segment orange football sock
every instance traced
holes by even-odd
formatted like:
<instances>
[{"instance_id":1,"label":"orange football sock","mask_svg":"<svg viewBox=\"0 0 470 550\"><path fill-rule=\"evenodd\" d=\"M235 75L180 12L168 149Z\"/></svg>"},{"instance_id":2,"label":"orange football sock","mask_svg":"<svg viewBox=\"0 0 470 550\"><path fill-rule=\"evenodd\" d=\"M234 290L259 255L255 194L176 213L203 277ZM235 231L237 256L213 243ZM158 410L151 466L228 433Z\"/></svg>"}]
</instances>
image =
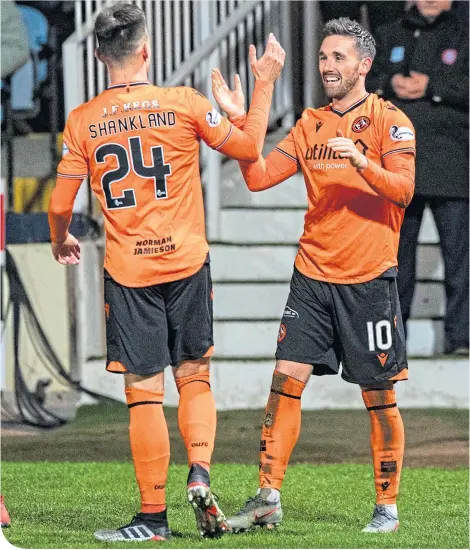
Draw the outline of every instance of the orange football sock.
<instances>
[{"instance_id":1,"label":"orange football sock","mask_svg":"<svg viewBox=\"0 0 470 550\"><path fill-rule=\"evenodd\" d=\"M278 371L274 371L271 389L266 409L266 414L262 429L260 448L260 459L259 482L261 488L271 488L280 490L291 454L299 436L301 424L301 396L305 387L304 383Z\"/></svg>"},{"instance_id":2,"label":"orange football sock","mask_svg":"<svg viewBox=\"0 0 470 550\"><path fill-rule=\"evenodd\" d=\"M178 411L178 420L179 428L187 450L189 465L197 463L209 471L216 431L216 408L210 384L210 377L209 370L201 373L175 379L180 396Z\"/></svg>"},{"instance_id":3,"label":"orange football sock","mask_svg":"<svg viewBox=\"0 0 470 550\"><path fill-rule=\"evenodd\" d=\"M141 513L155 513L163 511L166 507L165 500L165 492L170 454L170 443L167 425L163 410L163 392L156 392L130 387L126 387L125 391L130 417L129 432L131 449L136 477L141 496Z\"/></svg>"},{"instance_id":4,"label":"orange football sock","mask_svg":"<svg viewBox=\"0 0 470 550\"><path fill-rule=\"evenodd\" d=\"M382 390L370 389L362 389L362 396L370 417L371 427L371 445L373 460L377 504L395 504L397 499L403 460L405 439L403 422L396 403L395 389Z\"/></svg>"}]
</instances>

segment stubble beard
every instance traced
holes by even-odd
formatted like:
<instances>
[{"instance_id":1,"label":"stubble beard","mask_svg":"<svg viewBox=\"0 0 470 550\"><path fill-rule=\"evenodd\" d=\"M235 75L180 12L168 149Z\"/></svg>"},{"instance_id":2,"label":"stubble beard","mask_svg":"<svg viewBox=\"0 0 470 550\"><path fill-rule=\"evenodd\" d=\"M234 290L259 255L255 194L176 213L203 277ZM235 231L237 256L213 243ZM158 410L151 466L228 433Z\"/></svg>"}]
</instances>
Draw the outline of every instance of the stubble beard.
<instances>
[{"instance_id":1,"label":"stubble beard","mask_svg":"<svg viewBox=\"0 0 470 550\"><path fill-rule=\"evenodd\" d=\"M357 66L354 71L352 75L339 86L334 89L330 89L324 88L325 93L329 99L337 99L341 100L355 87L359 79L359 75L358 66Z\"/></svg>"}]
</instances>

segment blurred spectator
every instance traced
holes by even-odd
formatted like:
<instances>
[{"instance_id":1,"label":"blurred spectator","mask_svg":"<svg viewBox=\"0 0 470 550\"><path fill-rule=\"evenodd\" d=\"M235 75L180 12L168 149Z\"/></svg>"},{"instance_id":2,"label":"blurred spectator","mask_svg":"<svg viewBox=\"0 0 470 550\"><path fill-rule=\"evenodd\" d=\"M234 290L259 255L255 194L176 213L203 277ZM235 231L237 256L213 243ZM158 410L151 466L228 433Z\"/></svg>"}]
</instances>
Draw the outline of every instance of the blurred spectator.
<instances>
[{"instance_id":1,"label":"blurred spectator","mask_svg":"<svg viewBox=\"0 0 470 550\"><path fill-rule=\"evenodd\" d=\"M58 56L59 67L56 75L59 89L63 90L63 72L61 69L61 64L62 46L64 42L75 30L74 1L47 1L37 0L29 1L19 0L17 3L22 5L29 6L38 10L47 18L50 35L53 28L55 32L55 46L53 49L50 40L41 55L41 59L49 59L54 49ZM27 120L30 127L34 132L49 132L51 129L51 109L54 109L58 117L58 127L63 128L65 124L64 111L64 94L60 93L55 104L51 99L51 90L50 73L48 79L41 83L37 92L38 100L40 104L40 111L36 118ZM85 10L85 4L83 1L83 10Z\"/></svg>"},{"instance_id":2,"label":"blurred spectator","mask_svg":"<svg viewBox=\"0 0 470 550\"><path fill-rule=\"evenodd\" d=\"M398 0L394 1L362 1L358 0L348 1L322 0L320 6L323 22L340 17L346 17L361 22L361 6L366 4L370 31L374 33L377 27L381 25L395 20L403 16L405 8L406 2Z\"/></svg>"},{"instance_id":3,"label":"blurred spectator","mask_svg":"<svg viewBox=\"0 0 470 550\"><path fill-rule=\"evenodd\" d=\"M406 211L400 239L398 281L404 321L409 318L415 283L417 241L425 205L430 206L439 233L445 268L445 284L447 307L445 319L446 353L468 354L469 338L469 230L468 113L469 100L468 55L468 19L462 16L461 7L449 0L441 1L417 0L416 4L398 21L381 27L376 31L377 55L367 82L368 90L389 99L409 116L416 128L417 148L415 197Z\"/></svg>"},{"instance_id":4,"label":"blurred spectator","mask_svg":"<svg viewBox=\"0 0 470 550\"><path fill-rule=\"evenodd\" d=\"M72 34L75 29L74 2L72 1L50 1L34 0L30 1L20 0L16 3L23 5L30 6L42 12L46 17L48 19L49 25L57 27L57 38L58 46L61 47L66 38Z\"/></svg>"},{"instance_id":5,"label":"blurred spectator","mask_svg":"<svg viewBox=\"0 0 470 550\"><path fill-rule=\"evenodd\" d=\"M29 60L29 50L27 32L18 9L13 1L7 0L2 0L1 7L1 79L7 78L13 74Z\"/></svg>"}]
</instances>

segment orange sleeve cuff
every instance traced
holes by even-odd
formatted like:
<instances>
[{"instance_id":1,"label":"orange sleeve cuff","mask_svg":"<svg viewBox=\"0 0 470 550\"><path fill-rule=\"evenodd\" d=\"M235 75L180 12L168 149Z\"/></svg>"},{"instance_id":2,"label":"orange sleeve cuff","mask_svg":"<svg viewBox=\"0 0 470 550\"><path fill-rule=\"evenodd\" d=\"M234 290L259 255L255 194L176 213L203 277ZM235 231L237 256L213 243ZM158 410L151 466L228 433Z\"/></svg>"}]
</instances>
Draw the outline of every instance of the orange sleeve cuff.
<instances>
[{"instance_id":1,"label":"orange sleeve cuff","mask_svg":"<svg viewBox=\"0 0 470 550\"><path fill-rule=\"evenodd\" d=\"M246 120L247 116L245 112L244 114L236 117L229 117L230 122L237 128L241 130L242 130Z\"/></svg>"},{"instance_id":2,"label":"orange sleeve cuff","mask_svg":"<svg viewBox=\"0 0 470 550\"><path fill-rule=\"evenodd\" d=\"M382 197L394 203L402 208L406 208L411 201L414 190L414 173L415 161L414 156L409 153L398 153L387 156L384 160L384 167L379 166L378 164L368 159L368 164L366 168L358 172L375 192Z\"/></svg>"}]
</instances>

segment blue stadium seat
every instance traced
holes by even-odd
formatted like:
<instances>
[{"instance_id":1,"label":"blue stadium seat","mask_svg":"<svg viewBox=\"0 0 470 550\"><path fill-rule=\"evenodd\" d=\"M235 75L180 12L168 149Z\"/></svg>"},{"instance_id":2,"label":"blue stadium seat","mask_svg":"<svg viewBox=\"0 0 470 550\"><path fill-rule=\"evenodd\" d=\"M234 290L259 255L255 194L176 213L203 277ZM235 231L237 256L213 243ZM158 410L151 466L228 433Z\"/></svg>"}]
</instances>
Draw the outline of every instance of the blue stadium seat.
<instances>
[{"instance_id":1,"label":"blue stadium seat","mask_svg":"<svg viewBox=\"0 0 470 550\"><path fill-rule=\"evenodd\" d=\"M46 17L37 9L29 6L18 5L24 23L27 28L31 59L13 75L11 82L11 93L12 109L17 112L34 117L37 113L37 106L34 100L34 94L40 84L46 80L47 76L47 60L39 60L39 53L48 40L48 22Z\"/></svg>"}]
</instances>

